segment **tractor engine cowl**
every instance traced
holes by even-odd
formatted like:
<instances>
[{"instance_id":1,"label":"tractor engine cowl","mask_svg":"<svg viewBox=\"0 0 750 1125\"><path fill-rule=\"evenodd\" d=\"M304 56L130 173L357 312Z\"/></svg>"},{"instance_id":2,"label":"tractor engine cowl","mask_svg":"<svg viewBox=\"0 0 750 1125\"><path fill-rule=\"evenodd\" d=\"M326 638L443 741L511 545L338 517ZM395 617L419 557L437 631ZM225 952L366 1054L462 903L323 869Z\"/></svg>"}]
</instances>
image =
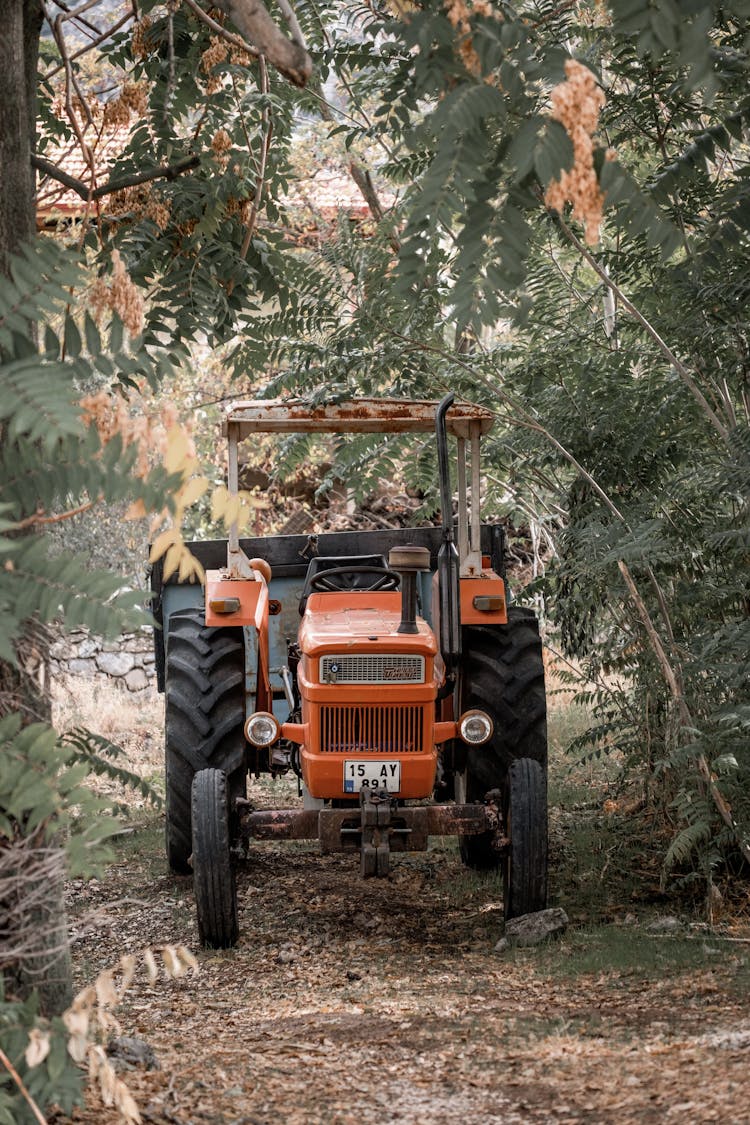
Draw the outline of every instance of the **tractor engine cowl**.
<instances>
[{"instance_id":1,"label":"tractor engine cowl","mask_svg":"<svg viewBox=\"0 0 750 1125\"><path fill-rule=\"evenodd\" d=\"M402 596L397 592L359 592L346 594L312 594L299 634L301 654L297 683L301 701L303 736L299 762L305 784L312 797L358 800L362 787L385 788L396 798L422 798L433 792L437 763L435 708L443 671L434 634L425 621L414 616L413 633L398 632L404 617Z\"/></svg>"},{"instance_id":2,"label":"tractor engine cowl","mask_svg":"<svg viewBox=\"0 0 750 1125\"><path fill-rule=\"evenodd\" d=\"M299 745L299 765L308 792L313 798L358 800L362 789L383 789L399 799L423 799L434 792L439 745L456 737L477 748L487 743L494 732L491 717L483 711L468 711L457 720L438 720L437 703L445 672L434 633L424 620L416 617L415 590L398 592L364 590L310 593L299 634L300 659L297 668L297 688L301 705L300 721L279 724L270 712L256 712L245 721L245 736L256 749L271 748L279 739ZM429 558L429 552L418 548L393 549L388 563L412 583Z\"/></svg>"}]
</instances>

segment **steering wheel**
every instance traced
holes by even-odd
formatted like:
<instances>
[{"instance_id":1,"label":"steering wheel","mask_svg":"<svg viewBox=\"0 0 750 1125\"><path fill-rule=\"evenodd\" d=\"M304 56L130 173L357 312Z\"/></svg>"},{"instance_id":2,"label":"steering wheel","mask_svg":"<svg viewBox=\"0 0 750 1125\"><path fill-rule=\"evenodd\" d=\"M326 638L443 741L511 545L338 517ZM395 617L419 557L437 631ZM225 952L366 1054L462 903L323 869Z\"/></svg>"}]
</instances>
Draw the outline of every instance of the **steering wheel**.
<instances>
[{"instance_id":1,"label":"steering wheel","mask_svg":"<svg viewBox=\"0 0 750 1125\"><path fill-rule=\"evenodd\" d=\"M359 590L367 592L391 590L398 590L400 581L397 573L384 567L376 566L358 565L360 566L339 567L319 572L310 579L310 590L318 592L345 592L351 590ZM355 575L370 574L375 576L369 585L358 585ZM350 581L346 582L346 577L350 577Z\"/></svg>"}]
</instances>

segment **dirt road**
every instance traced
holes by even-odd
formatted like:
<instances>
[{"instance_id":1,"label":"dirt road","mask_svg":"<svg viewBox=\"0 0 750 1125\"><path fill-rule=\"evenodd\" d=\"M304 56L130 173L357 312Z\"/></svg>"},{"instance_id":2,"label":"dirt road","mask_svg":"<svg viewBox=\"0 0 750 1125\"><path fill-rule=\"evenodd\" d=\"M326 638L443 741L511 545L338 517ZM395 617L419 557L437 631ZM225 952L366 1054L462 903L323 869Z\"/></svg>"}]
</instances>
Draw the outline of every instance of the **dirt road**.
<instances>
[{"instance_id":1,"label":"dirt road","mask_svg":"<svg viewBox=\"0 0 750 1125\"><path fill-rule=\"evenodd\" d=\"M239 875L241 941L233 952L200 952L200 973L152 985L140 974L119 1012L123 1034L141 1037L155 1049L162 1069L125 1073L145 1120L160 1125L381 1125L392 1122L429 1125L559 1122L748 1122L750 1114L750 945L687 928L679 938L647 935L643 919L569 931L563 941L548 947L497 954L493 948L502 931L501 886L466 873L452 847L394 860L390 879L361 882L354 857L321 857L312 845L256 845ZM123 953L171 942L198 950L190 881L165 874L159 817L140 812L141 829L121 839L118 860L104 881L71 886L70 905L80 931L74 949L81 984ZM117 1118L94 1100L74 1118L86 1125L108 1125Z\"/></svg>"}]
</instances>

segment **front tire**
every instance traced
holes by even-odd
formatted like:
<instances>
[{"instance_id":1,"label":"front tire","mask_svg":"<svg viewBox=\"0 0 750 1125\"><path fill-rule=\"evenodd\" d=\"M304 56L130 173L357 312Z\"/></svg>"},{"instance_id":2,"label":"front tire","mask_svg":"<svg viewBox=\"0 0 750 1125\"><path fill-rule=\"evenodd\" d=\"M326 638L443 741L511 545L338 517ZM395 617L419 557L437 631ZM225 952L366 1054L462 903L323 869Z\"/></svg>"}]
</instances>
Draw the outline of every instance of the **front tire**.
<instances>
[{"instance_id":1,"label":"front tire","mask_svg":"<svg viewBox=\"0 0 750 1125\"><path fill-rule=\"evenodd\" d=\"M221 770L207 769L196 774L191 785L193 878L199 935L202 946L216 948L227 948L236 944L239 935L236 888L230 848L228 791L226 774Z\"/></svg>"},{"instance_id":2,"label":"front tire","mask_svg":"<svg viewBox=\"0 0 750 1125\"><path fill-rule=\"evenodd\" d=\"M532 610L516 606L509 608L507 625L497 626L466 626L463 631L462 710L478 708L488 713L494 722L494 735L486 745L467 749L463 770L456 772L454 790L457 803L483 802L487 793L494 790L503 791L510 767L518 759L530 759L538 763L546 777L547 755L546 707L542 649L537 620ZM461 859L467 866L481 870L497 869L501 859L493 846L491 834L459 837Z\"/></svg>"},{"instance_id":3,"label":"front tire","mask_svg":"<svg viewBox=\"0 0 750 1125\"><path fill-rule=\"evenodd\" d=\"M188 875L191 850L191 785L197 772L208 767L221 769L226 773L232 798L244 795L246 778L246 744L243 728L245 717L244 671L244 647L241 629L228 627L210 628L205 626L203 610L186 608L170 616L166 664L166 728L165 751L166 795L165 805L167 858L171 871Z\"/></svg>"},{"instance_id":4,"label":"front tire","mask_svg":"<svg viewBox=\"0 0 750 1125\"><path fill-rule=\"evenodd\" d=\"M524 758L512 763L506 780L503 805L505 831L509 844L503 859L504 914L506 920L542 910L546 907L548 848L546 780L539 762Z\"/></svg>"}]
</instances>

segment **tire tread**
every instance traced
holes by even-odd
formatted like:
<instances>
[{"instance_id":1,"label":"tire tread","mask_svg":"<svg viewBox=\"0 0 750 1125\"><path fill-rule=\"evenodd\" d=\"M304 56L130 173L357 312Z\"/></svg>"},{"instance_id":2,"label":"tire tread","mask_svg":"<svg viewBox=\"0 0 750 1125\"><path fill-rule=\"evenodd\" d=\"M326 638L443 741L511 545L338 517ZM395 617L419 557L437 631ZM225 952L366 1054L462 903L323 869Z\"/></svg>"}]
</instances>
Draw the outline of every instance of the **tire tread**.
<instances>
[{"instance_id":1,"label":"tire tread","mask_svg":"<svg viewBox=\"0 0 750 1125\"><path fill-rule=\"evenodd\" d=\"M216 948L228 948L237 943L238 935L237 898L230 846L229 812L226 774L222 770L209 768L195 774L191 789L193 876L199 934L201 945Z\"/></svg>"},{"instance_id":2,"label":"tire tread","mask_svg":"<svg viewBox=\"0 0 750 1125\"><path fill-rule=\"evenodd\" d=\"M489 790L502 790L512 763L521 758L536 761L546 776L547 754L546 706L542 650L537 620L532 610L522 607L510 607L507 622L504 626L468 626L464 628L464 695L461 709L480 708L491 715L495 729L492 739L484 746L467 750L467 801L482 801ZM489 836L462 836L459 841L462 860L466 865L479 870L496 869L501 862Z\"/></svg>"},{"instance_id":3,"label":"tire tread","mask_svg":"<svg viewBox=\"0 0 750 1125\"><path fill-rule=\"evenodd\" d=\"M189 859L192 849L191 814L191 787L194 775L206 767L221 768L228 776L230 790L235 797L245 791L246 745L243 729L245 714L244 683L244 650L241 630L230 627L209 628L204 625L202 609L179 610L170 617L166 662L165 770L166 774L166 849L169 868L178 873L190 873Z\"/></svg>"},{"instance_id":4,"label":"tire tread","mask_svg":"<svg viewBox=\"0 0 750 1125\"><path fill-rule=\"evenodd\" d=\"M540 763L526 758L515 761L510 767L505 788L505 813L510 812L510 843L503 867L504 881L504 912L507 919L542 910L546 906L548 847L546 780Z\"/></svg>"}]
</instances>

